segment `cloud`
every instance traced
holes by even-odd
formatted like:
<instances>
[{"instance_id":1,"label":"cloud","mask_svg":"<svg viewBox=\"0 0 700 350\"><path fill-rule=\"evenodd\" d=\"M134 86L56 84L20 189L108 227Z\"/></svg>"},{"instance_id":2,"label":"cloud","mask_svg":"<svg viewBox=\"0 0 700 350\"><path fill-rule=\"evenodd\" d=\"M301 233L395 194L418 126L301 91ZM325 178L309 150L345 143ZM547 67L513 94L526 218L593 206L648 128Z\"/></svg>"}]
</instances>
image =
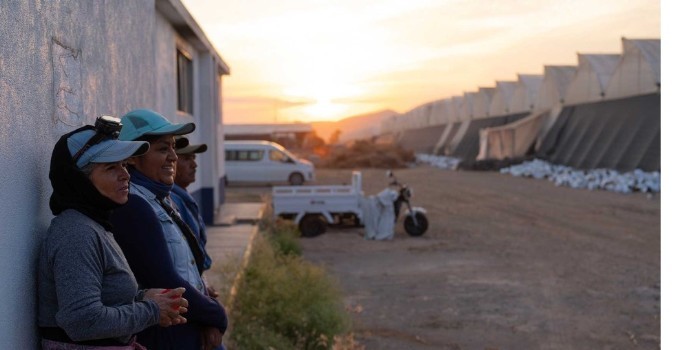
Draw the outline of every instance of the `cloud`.
<instances>
[{"instance_id":1,"label":"cloud","mask_svg":"<svg viewBox=\"0 0 700 350\"><path fill-rule=\"evenodd\" d=\"M332 103L337 104L383 104L388 102L388 100L380 96L376 96L374 97L357 97L339 98L335 98L331 100Z\"/></svg>"},{"instance_id":2,"label":"cloud","mask_svg":"<svg viewBox=\"0 0 700 350\"><path fill-rule=\"evenodd\" d=\"M316 101L312 99L285 99L261 96L244 96L240 97L224 97L224 103L250 107L267 108L279 108L277 109L308 105L316 103Z\"/></svg>"}]
</instances>

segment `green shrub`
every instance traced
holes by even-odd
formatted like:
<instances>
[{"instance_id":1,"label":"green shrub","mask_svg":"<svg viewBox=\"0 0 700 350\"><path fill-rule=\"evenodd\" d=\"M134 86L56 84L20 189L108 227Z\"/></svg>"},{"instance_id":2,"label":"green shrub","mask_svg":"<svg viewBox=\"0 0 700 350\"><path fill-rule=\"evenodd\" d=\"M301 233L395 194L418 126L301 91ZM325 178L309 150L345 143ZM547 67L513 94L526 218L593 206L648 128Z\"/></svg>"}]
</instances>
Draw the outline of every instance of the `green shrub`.
<instances>
[{"instance_id":1,"label":"green shrub","mask_svg":"<svg viewBox=\"0 0 700 350\"><path fill-rule=\"evenodd\" d=\"M300 232L297 226L292 221L280 221L275 224L267 235L269 242L272 246L275 252L282 255L301 256L302 252L301 244L299 242Z\"/></svg>"},{"instance_id":2,"label":"green shrub","mask_svg":"<svg viewBox=\"0 0 700 350\"><path fill-rule=\"evenodd\" d=\"M348 331L350 326L349 317L343 308L341 295L336 283L327 276L324 270L305 261L295 253L291 254L296 238L290 236L294 231L283 228L281 234L265 234L256 241L248 265L245 271L233 305L229 308L232 325L229 336L238 349L275 349L279 350L292 349L331 349L334 337ZM268 237L275 237L268 241Z\"/></svg>"}]
</instances>

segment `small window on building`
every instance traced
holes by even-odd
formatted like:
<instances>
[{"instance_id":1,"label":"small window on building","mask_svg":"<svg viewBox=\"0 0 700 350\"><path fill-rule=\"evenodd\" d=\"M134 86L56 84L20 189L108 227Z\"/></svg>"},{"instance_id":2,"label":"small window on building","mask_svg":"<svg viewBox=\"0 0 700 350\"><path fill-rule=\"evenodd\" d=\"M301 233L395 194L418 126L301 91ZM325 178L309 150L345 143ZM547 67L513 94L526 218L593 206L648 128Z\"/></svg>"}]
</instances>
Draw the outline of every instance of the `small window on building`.
<instances>
[{"instance_id":1,"label":"small window on building","mask_svg":"<svg viewBox=\"0 0 700 350\"><path fill-rule=\"evenodd\" d=\"M177 107L178 110L186 113L193 114L193 64L191 58L183 51L177 50Z\"/></svg>"}]
</instances>

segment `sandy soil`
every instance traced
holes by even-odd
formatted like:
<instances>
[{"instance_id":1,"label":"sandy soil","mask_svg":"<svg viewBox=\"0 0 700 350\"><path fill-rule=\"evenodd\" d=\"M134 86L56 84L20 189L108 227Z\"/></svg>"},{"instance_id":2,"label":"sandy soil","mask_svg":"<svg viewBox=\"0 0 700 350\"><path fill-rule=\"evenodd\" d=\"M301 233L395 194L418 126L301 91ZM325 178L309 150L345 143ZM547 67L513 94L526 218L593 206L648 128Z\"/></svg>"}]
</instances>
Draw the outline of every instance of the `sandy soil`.
<instances>
[{"instance_id":1,"label":"sandy soil","mask_svg":"<svg viewBox=\"0 0 700 350\"><path fill-rule=\"evenodd\" d=\"M629 195L557 187L548 181L518 178L493 172L458 172L428 168L416 168L394 171L399 180L414 188L414 204L427 209L431 227L422 238L408 237L398 225L394 241L364 241L361 228L335 228L318 237L302 240L305 257L323 265L340 283L346 295L346 303L354 314L356 338L369 349L659 349L660 338L660 195L633 194ZM384 170L363 170L363 187L366 195L375 194L385 187ZM350 182L350 171L319 170L317 184L340 184Z\"/></svg>"}]
</instances>

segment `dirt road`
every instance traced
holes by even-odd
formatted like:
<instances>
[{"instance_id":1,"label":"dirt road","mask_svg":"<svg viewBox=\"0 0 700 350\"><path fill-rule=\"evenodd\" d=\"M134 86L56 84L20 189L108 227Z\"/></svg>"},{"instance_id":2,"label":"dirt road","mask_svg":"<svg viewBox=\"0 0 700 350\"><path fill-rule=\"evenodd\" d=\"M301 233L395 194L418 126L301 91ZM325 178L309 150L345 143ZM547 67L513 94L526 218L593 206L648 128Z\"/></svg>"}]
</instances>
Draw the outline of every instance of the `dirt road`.
<instances>
[{"instance_id":1,"label":"dirt road","mask_svg":"<svg viewBox=\"0 0 700 350\"><path fill-rule=\"evenodd\" d=\"M354 310L356 338L369 349L659 349L660 330L660 195L633 194L629 195L555 187L548 181L518 178L491 172L457 172L426 167L395 171L399 180L413 186L415 204L427 208L431 226L424 237L410 238L399 227L393 242L364 241L361 229L331 229L322 236L302 240L306 258L326 266L345 291L347 306ZM366 195L375 194L386 186L383 170L363 170L363 187ZM319 170L317 184L338 184L350 182L350 171Z\"/></svg>"}]
</instances>

